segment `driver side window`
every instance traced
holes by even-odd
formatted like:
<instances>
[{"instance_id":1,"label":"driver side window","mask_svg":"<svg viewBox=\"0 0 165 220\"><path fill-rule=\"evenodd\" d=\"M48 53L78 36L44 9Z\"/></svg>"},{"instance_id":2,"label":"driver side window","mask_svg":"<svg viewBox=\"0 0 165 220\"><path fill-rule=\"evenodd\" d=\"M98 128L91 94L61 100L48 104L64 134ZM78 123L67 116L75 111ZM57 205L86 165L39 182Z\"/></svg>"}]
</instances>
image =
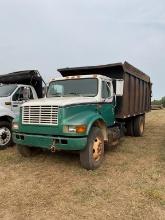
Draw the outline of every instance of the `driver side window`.
<instances>
[{"instance_id":1,"label":"driver side window","mask_svg":"<svg viewBox=\"0 0 165 220\"><path fill-rule=\"evenodd\" d=\"M111 94L110 89L107 82L106 81L102 81L102 98L107 99L105 98L110 98L111 96Z\"/></svg>"},{"instance_id":2,"label":"driver side window","mask_svg":"<svg viewBox=\"0 0 165 220\"><path fill-rule=\"evenodd\" d=\"M32 89L28 87L28 89L24 87L19 87L21 88L18 88L14 95L13 94L12 101L21 101L31 99L33 99L33 94L31 90Z\"/></svg>"},{"instance_id":3,"label":"driver side window","mask_svg":"<svg viewBox=\"0 0 165 220\"><path fill-rule=\"evenodd\" d=\"M23 99L23 89L25 88L21 87L20 88L19 87L13 96L12 99L14 101L22 101Z\"/></svg>"}]
</instances>

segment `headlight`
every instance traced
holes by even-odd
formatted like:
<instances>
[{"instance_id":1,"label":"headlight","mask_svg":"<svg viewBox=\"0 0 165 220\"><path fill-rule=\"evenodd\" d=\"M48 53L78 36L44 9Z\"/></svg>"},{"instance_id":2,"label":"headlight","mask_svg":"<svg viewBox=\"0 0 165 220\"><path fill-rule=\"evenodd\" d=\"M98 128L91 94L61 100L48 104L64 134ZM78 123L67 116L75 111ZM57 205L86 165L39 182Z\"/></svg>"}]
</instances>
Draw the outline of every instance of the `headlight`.
<instances>
[{"instance_id":1,"label":"headlight","mask_svg":"<svg viewBox=\"0 0 165 220\"><path fill-rule=\"evenodd\" d=\"M68 126L64 126L64 132L67 133L85 133L87 128L86 125L66 125Z\"/></svg>"},{"instance_id":2,"label":"headlight","mask_svg":"<svg viewBox=\"0 0 165 220\"><path fill-rule=\"evenodd\" d=\"M18 123L14 122L12 124L12 129L16 129L15 130L19 129L19 127Z\"/></svg>"}]
</instances>

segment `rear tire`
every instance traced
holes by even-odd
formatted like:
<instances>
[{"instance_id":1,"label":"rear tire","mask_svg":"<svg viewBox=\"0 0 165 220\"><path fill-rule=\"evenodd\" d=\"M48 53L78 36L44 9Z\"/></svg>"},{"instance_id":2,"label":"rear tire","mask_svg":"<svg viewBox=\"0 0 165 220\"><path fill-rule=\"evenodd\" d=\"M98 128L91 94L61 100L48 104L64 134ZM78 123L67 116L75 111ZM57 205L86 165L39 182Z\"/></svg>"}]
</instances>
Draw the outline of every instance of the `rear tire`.
<instances>
[{"instance_id":1,"label":"rear tire","mask_svg":"<svg viewBox=\"0 0 165 220\"><path fill-rule=\"evenodd\" d=\"M0 121L0 150L4 150L5 149L9 146L13 145L12 139L11 128L11 123L7 121Z\"/></svg>"},{"instance_id":2,"label":"rear tire","mask_svg":"<svg viewBox=\"0 0 165 220\"><path fill-rule=\"evenodd\" d=\"M134 120L132 117L130 120L126 122L126 135L129 136L134 136Z\"/></svg>"},{"instance_id":3,"label":"rear tire","mask_svg":"<svg viewBox=\"0 0 165 220\"><path fill-rule=\"evenodd\" d=\"M82 167L88 170L93 170L99 167L101 164L103 160L104 156L104 138L101 129L97 127L93 127L90 132L88 137L87 144L86 148L82 151L80 153L80 160Z\"/></svg>"},{"instance_id":4,"label":"rear tire","mask_svg":"<svg viewBox=\"0 0 165 220\"><path fill-rule=\"evenodd\" d=\"M20 154L24 157L30 157L37 154L41 152L42 151L38 148L30 147L25 145L21 145L17 144L17 149Z\"/></svg>"},{"instance_id":5,"label":"rear tire","mask_svg":"<svg viewBox=\"0 0 165 220\"><path fill-rule=\"evenodd\" d=\"M134 122L134 136L138 137L139 136L143 136L145 123L145 115L143 115L135 117Z\"/></svg>"}]
</instances>

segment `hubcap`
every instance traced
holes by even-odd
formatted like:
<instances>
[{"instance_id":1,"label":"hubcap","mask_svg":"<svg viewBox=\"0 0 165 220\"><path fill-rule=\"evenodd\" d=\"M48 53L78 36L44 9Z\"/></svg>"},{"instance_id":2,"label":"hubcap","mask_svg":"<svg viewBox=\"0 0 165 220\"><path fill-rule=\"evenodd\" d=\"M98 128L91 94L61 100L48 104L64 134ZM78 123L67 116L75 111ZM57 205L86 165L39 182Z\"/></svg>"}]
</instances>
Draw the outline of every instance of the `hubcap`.
<instances>
[{"instance_id":1,"label":"hubcap","mask_svg":"<svg viewBox=\"0 0 165 220\"><path fill-rule=\"evenodd\" d=\"M97 161L100 159L102 152L102 141L97 137L96 137L93 144L93 158L96 162Z\"/></svg>"},{"instance_id":2,"label":"hubcap","mask_svg":"<svg viewBox=\"0 0 165 220\"><path fill-rule=\"evenodd\" d=\"M6 127L2 127L1 129L0 127L0 145L3 146L9 143L9 142L11 138L11 134L10 130Z\"/></svg>"}]
</instances>

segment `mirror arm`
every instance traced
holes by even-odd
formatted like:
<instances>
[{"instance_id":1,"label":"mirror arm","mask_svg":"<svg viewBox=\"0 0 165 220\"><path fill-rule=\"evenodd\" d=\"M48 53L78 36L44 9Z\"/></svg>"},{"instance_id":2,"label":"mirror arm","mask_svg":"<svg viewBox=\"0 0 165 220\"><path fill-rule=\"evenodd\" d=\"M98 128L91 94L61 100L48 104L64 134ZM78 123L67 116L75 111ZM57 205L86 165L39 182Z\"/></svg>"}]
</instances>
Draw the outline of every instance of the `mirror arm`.
<instances>
[{"instance_id":1,"label":"mirror arm","mask_svg":"<svg viewBox=\"0 0 165 220\"><path fill-rule=\"evenodd\" d=\"M114 92L114 107L116 107L116 94Z\"/></svg>"}]
</instances>

